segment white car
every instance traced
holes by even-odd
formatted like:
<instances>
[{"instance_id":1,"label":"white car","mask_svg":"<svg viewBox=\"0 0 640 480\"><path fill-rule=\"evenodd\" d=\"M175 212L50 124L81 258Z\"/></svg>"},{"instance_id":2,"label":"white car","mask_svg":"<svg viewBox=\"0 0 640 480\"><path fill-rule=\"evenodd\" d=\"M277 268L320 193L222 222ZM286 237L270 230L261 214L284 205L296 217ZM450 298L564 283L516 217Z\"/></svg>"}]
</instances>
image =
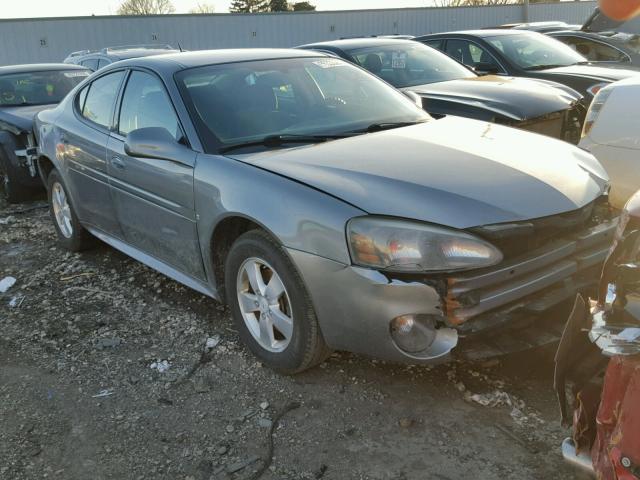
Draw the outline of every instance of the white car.
<instances>
[{"instance_id":1,"label":"white car","mask_svg":"<svg viewBox=\"0 0 640 480\"><path fill-rule=\"evenodd\" d=\"M621 209L629 198L640 189L640 79L630 78L609 85L598 92L591 105L585 121L582 140L578 146L591 152L605 168L610 176L611 186L610 200L613 206Z\"/></svg>"}]
</instances>

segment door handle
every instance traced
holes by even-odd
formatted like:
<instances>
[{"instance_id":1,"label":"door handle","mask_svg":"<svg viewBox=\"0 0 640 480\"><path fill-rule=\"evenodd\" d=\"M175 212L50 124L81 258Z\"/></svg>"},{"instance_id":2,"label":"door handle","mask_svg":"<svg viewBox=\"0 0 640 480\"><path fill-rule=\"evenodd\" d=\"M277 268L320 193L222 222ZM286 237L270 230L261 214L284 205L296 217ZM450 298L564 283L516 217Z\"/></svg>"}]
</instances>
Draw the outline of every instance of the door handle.
<instances>
[{"instance_id":1,"label":"door handle","mask_svg":"<svg viewBox=\"0 0 640 480\"><path fill-rule=\"evenodd\" d=\"M117 156L115 156L111 158L111 165L115 168L120 170L124 170L125 169L125 165L121 158Z\"/></svg>"}]
</instances>

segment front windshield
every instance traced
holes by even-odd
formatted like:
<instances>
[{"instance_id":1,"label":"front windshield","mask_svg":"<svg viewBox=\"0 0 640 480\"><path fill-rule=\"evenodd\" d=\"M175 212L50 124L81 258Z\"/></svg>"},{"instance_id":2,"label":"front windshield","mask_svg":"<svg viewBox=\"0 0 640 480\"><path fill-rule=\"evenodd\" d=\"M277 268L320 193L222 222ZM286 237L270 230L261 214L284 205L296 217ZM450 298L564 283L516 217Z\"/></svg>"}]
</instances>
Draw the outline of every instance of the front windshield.
<instances>
[{"instance_id":1,"label":"front windshield","mask_svg":"<svg viewBox=\"0 0 640 480\"><path fill-rule=\"evenodd\" d=\"M505 55L505 57L520 67L526 69L535 69L547 67L547 68L572 65L581 62L587 62L586 58L576 52L568 46L557 40L541 34L535 33L521 33L523 34L503 35L484 38L491 44Z\"/></svg>"},{"instance_id":2,"label":"front windshield","mask_svg":"<svg viewBox=\"0 0 640 480\"><path fill-rule=\"evenodd\" d=\"M267 60L208 66L186 70L177 75L178 84L198 126L200 135L208 151L228 145L258 140L273 135L333 135L356 131L378 123L412 122L427 121L430 117L402 94L367 72L340 59L324 57Z\"/></svg>"},{"instance_id":3,"label":"front windshield","mask_svg":"<svg viewBox=\"0 0 640 480\"><path fill-rule=\"evenodd\" d=\"M29 72L0 75L0 106L43 105L59 103L74 87L88 76L90 72L83 70L63 70L59 71L51 71Z\"/></svg>"},{"instance_id":4,"label":"front windshield","mask_svg":"<svg viewBox=\"0 0 640 480\"><path fill-rule=\"evenodd\" d=\"M474 73L446 55L434 49L424 45L412 42L375 46L346 52L353 57L357 63L394 86L400 88L451 80L477 77Z\"/></svg>"}]
</instances>

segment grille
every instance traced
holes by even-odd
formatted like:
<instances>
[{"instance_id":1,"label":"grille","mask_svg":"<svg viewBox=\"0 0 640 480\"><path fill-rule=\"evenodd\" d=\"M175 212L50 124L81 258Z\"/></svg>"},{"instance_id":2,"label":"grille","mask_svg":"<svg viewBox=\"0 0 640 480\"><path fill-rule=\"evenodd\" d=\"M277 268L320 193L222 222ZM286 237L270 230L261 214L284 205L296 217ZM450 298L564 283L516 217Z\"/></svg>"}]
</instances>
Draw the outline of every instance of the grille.
<instances>
[{"instance_id":1,"label":"grille","mask_svg":"<svg viewBox=\"0 0 640 480\"><path fill-rule=\"evenodd\" d=\"M506 259L517 257L533 250L539 249L554 240L585 229L598 224L612 216L607 207L598 205L601 202L595 201L580 209L557 215L527 221L508 224L501 224L479 227L472 230L476 234L486 239L500 249Z\"/></svg>"}]
</instances>

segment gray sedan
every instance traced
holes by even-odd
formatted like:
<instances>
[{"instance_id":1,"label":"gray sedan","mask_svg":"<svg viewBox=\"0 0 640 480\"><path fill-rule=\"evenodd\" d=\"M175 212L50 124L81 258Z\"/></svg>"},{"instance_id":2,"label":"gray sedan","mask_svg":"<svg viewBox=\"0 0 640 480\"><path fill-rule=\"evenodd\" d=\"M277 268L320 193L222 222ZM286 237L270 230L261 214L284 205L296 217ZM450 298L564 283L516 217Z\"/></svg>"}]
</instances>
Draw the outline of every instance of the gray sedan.
<instances>
[{"instance_id":1,"label":"gray sedan","mask_svg":"<svg viewBox=\"0 0 640 480\"><path fill-rule=\"evenodd\" d=\"M158 56L124 61L104 68L77 87L57 108L39 113L36 128L40 149L39 170L48 187L52 218L61 244L73 252L88 247L93 236L203 294L228 303L243 341L267 366L290 374L320 363L335 348L401 361L430 362L442 360L456 347L460 331L468 337L491 328L504 329L524 307L543 309L568 298L591 281L604 256L614 224L601 200L606 192L606 174L592 156L564 142L484 122L452 117L434 120L401 93L359 67L321 53L296 50L223 50Z\"/></svg>"}]
</instances>

